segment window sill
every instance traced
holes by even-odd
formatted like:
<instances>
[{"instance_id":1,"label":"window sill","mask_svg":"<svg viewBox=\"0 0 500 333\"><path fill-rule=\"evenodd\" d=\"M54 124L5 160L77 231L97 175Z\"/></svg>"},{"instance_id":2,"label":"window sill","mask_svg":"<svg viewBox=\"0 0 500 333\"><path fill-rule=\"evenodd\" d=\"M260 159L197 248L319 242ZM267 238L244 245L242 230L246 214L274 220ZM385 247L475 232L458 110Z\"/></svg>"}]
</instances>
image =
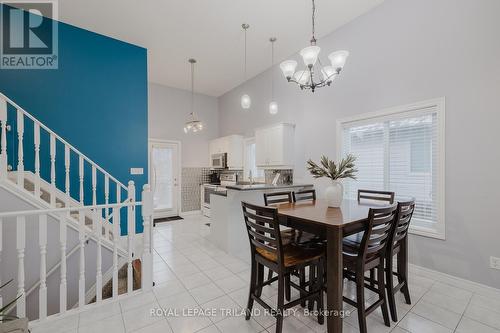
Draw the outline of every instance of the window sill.
<instances>
[{"instance_id":1,"label":"window sill","mask_svg":"<svg viewBox=\"0 0 500 333\"><path fill-rule=\"evenodd\" d=\"M410 226L409 231L410 234L431 238L443 240L446 240L445 233L444 231L441 231L434 228L430 228L418 226Z\"/></svg>"}]
</instances>

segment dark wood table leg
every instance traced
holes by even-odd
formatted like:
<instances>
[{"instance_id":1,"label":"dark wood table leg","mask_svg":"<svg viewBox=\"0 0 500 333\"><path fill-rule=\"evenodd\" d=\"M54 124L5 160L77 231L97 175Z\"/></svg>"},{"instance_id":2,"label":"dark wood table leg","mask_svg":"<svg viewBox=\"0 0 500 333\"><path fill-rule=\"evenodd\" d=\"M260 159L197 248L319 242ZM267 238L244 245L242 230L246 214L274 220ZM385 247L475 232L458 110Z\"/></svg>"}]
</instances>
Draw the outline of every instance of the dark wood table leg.
<instances>
[{"instance_id":1,"label":"dark wood table leg","mask_svg":"<svg viewBox=\"0 0 500 333\"><path fill-rule=\"evenodd\" d=\"M330 227L327 231L327 327L327 333L341 333L343 328L342 323L342 318L340 315L343 308L343 280L342 233L342 229Z\"/></svg>"}]
</instances>

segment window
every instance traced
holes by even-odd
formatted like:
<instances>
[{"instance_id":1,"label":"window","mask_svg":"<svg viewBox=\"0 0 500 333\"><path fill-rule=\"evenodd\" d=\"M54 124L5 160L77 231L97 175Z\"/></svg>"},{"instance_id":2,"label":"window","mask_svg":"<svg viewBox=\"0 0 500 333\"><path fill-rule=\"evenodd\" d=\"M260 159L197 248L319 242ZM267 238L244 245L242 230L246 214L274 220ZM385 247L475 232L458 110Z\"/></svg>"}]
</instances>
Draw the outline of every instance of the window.
<instances>
[{"instance_id":1,"label":"window","mask_svg":"<svg viewBox=\"0 0 500 333\"><path fill-rule=\"evenodd\" d=\"M414 233L444 239L445 234L444 203L444 98L410 105L339 121L338 125L339 149L343 156L349 153L353 154L357 157L358 179L345 181L346 196L353 199L357 197L357 189L387 190L396 192L396 197L401 199L414 197L416 201L416 206L410 231Z\"/></svg>"},{"instance_id":2,"label":"window","mask_svg":"<svg viewBox=\"0 0 500 333\"><path fill-rule=\"evenodd\" d=\"M250 171L254 181L261 180L265 179L264 170L257 168L256 163L256 159L255 146L256 148L255 138L249 138L245 140L245 152L244 175L244 179L249 181Z\"/></svg>"}]
</instances>

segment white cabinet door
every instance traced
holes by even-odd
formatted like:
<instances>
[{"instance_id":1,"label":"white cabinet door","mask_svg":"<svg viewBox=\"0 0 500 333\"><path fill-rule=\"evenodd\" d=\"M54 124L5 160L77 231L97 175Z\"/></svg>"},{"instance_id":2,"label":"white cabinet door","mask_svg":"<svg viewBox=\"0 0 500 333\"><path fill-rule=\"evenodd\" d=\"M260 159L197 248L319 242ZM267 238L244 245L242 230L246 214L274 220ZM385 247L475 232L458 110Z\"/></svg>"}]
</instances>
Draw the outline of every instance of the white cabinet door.
<instances>
[{"instance_id":1,"label":"white cabinet door","mask_svg":"<svg viewBox=\"0 0 500 333\"><path fill-rule=\"evenodd\" d=\"M256 166L260 167L264 167L268 165L268 132L269 132L267 128L263 128L265 129L260 129L256 130L255 134L256 150Z\"/></svg>"},{"instance_id":2,"label":"white cabinet door","mask_svg":"<svg viewBox=\"0 0 500 333\"><path fill-rule=\"evenodd\" d=\"M232 136L226 137L228 158L228 168L232 169L243 170L243 137L239 135L230 135Z\"/></svg>"},{"instance_id":3,"label":"white cabinet door","mask_svg":"<svg viewBox=\"0 0 500 333\"><path fill-rule=\"evenodd\" d=\"M256 139L256 165L260 167L269 168L288 168L293 167L293 163L294 125L290 124L279 124L274 126L265 128L257 129L255 137Z\"/></svg>"}]
</instances>

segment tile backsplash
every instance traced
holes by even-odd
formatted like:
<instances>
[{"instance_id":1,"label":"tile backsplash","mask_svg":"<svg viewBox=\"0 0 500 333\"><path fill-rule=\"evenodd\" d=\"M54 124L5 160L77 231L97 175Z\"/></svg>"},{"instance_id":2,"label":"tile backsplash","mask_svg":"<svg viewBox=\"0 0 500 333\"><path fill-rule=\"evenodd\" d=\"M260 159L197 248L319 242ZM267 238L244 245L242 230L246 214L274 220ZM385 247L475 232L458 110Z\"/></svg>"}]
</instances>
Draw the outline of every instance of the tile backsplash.
<instances>
[{"instance_id":1,"label":"tile backsplash","mask_svg":"<svg viewBox=\"0 0 500 333\"><path fill-rule=\"evenodd\" d=\"M201 191L200 186L201 184L209 182L209 176L211 172L209 168L197 167L182 167L182 173L181 206L181 211L184 212L192 211L196 211L201 209Z\"/></svg>"},{"instance_id":2,"label":"tile backsplash","mask_svg":"<svg viewBox=\"0 0 500 333\"><path fill-rule=\"evenodd\" d=\"M277 184L292 184L293 182L293 169L283 169L279 170L265 170L265 183L267 184L271 184L274 178L277 173L280 173L280 177L278 180Z\"/></svg>"}]
</instances>

